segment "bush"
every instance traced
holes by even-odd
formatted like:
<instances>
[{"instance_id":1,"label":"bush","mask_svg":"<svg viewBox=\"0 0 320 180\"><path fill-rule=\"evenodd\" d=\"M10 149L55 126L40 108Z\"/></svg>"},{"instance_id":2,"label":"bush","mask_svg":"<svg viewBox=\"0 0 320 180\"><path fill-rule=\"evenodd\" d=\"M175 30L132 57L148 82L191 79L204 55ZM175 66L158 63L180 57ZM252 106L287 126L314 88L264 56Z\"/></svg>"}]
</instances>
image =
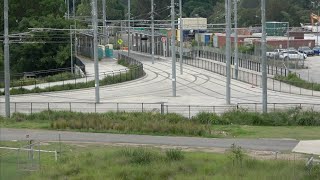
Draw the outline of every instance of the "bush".
<instances>
[{"instance_id":1,"label":"bush","mask_svg":"<svg viewBox=\"0 0 320 180\"><path fill-rule=\"evenodd\" d=\"M166 150L165 153L168 160L174 161L178 161L184 159L184 155L180 149L168 149L170 150Z\"/></svg>"},{"instance_id":2,"label":"bush","mask_svg":"<svg viewBox=\"0 0 320 180\"><path fill-rule=\"evenodd\" d=\"M214 124L224 124L224 123L218 115L214 113L202 112L198 113L193 119L193 121L197 122L201 124L213 125Z\"/></svg>"},{"instance_id":3,"label":"bush","mask_svg":"<svg viewBox=\"0 0 320 180\"><path fill-rule=\"evenodd\" d=\"M120 150L120 154L128 158L129 158L129 162L131 163L143 165L150 164L151 162L160 158L158 153L152 151L146 148L139 148L133 149L127 148L121 151Z\"/></svg>"}]
</instances>

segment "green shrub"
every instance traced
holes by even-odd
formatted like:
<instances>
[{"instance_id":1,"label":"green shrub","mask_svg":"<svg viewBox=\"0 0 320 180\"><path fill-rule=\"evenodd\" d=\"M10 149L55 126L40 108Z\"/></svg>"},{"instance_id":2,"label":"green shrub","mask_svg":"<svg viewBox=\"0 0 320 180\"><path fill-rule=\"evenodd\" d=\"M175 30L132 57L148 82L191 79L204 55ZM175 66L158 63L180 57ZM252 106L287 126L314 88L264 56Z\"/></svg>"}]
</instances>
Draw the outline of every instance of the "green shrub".
<instances>
[{"instance_id":1,"label":"green shrub","mask_svg":"<svg viewBox=\"0 0 320 180\"><path fill-rule=\"evenodd\" d=\"M165 153L168 160L177 161L184 159L184 155L183 152L179 149L168 149L170 150L166 150Z\"/></svg>"},{"instance_id":2,"label":"green shrub","mask_svg":"<svg viewBox=\"0 0 320 180\"><path fill-rule=\"evenodd\" d=\"M214 113L202 112L198 113L193 119L193 121L195 121L202 124L224 124L224 123L218 115Z\"/></svg>"},{"instance_id":3,"label":"green shrub","mask_svg":"<svg viewBox=\"0 0 320 180\"><path fill-rule=\"evenodd\" d=\"M129 162L132 163L142 165L150 164L151 162L160 158L160 155L156 152L154 152L146 148L137 148L133 149L127 148L120 152L120 154L128 158L129 158Z\"/></svg>"}]
</instances>

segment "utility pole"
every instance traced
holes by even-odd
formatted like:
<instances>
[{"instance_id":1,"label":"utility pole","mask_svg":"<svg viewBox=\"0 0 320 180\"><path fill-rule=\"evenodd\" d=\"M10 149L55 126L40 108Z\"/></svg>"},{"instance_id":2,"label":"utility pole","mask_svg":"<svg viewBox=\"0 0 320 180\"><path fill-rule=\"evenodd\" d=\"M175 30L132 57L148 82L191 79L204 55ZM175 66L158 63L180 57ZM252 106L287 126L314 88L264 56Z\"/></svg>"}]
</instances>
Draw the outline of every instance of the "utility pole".
<instances>
[{"instance_id":1,"label":"utility pole","mask_svg":"<svg viewBox=\"0 0 320 180\"><path fill-rule=\"evenodd\" d=\"M70 19L70 4L69 0L67 0L67 12L68 10L67 15L67 19Z\"/></svg>"},{"instance_id":2,"label":"utility pole","mask_svg":"<svg viewBox=\"0 0 320 180\"><path fill-rule=\"evenodd\" d=\"M107 29L106 20L106 0L102 0L102 4L103 16L103 29L104 41L104 45L108 44L107 43L107 38L108 38L107 34L107 30L106 27Z\"/></svg>"},{"instance_id":3,"label":"utility pole","mask_svg":"<svg viewBox=\"0 0 320 180\"><path fill-rule=\"evenodd\" d=\"M130 26L131 12L131 2L132 1L128 0L128 56L130 56L130 42L131 44L130 39Z\"/></svg>"},{"instance_id":4,"label":"utility pole","mask_svg":"<svg viewBox=\"0 0 320 180\"><path fill-rule=\"evenodd\" d=\"M155 48L154 45L155 47L154 42L154 37L155 39L154 34L154 0L151 0L151 24L152 22L151 29L152 36L151 38L152 54L152 64L154 64L154 58L155 60L154 54L154 50Z\"/></svg>"},{"instance_id":5,"label":"utility pole","mask_svg":"<svg viewBox=\"0 0 320 180\"><path fill-rule=\"evenodd\" d=\"M171 24L172 28L171 33L171 39L172 57L172 83L173 97L176 97L176 63L175 40L175 13L174 0L171 0Z\"/></svg>"},{"instance_id":6,"label":"utility pole","mask_svg":"<svg viewBox=\"0 0 320 180\"><path fill-rule=\"evenodd\" d=\"M73 18L76 18L75 17L75 11L76 13L75 4L75 0L73 0ZM74 20L75 20L76 19L74 19Z\"/></svg>"},{"instance_id":7,"label":"utility pole","mask_svg":"<svg viewBox=\"0 0 320 180\"><path fill-rule=\"evenodd\" d=\"M77 29L76 14L76 9L77 11L76 6L75 0L73 0L73 15L74 25L74 29ZM77 54L77 35L76 30L73 31L74 37L74 55L76 58Z\"/></svg>"},{"instance_id":8,"label":"utility pole","mask_svg":"<svg viewBox=\"0 0 320 180\"><path fill-rule=\"evenodd\" d=\"M179 6L180 22L180 55L179 53L180 59L180 73L182 76L183 72L183 26L182 11L182 0L179 0Z\"/></svg>"},{"instance_id":9,"label":"utility pole","mask_svg":"<svg viewBox=\"0 0 320 180\"><path fill-rule=\"evenodd\" d=\"M72 25L70 25L70 51L71 65L71 71L72 75L74 71L73 72L74 67L73 60L73 41L72 36L73 38L71 27L72 29Z\"/></svg>"},{"instance_id":10,"label":"utility pole","mask_svg":"<svg viewBox=\"0 0 320 180\"><path fill-rule=\"evenodd\" d=\"M267 76L266 59L267 61L266 54L266 7L265 0L261 0L261 11L262 35L261 43L262 61L262 99L263 109L263 113L267 113Z\"/></svg>"},{"instance_id":11,"label":"utility pole","mask_svg":"<svg viewBox=\"0 0 320 180\"><path fill-rule=\"evenodd\" d=\"M5 82L5 113L7 118L11 117L10 116L10 75L9 50L9 32L8 13L8 9L9 11L8 4L8 0L4 0L4 64Z\"/></svg>"},{"instance_id":12,"label":"utility pole","mask_svg":"<svg viewBox=\"0 0 320 180\"><path fill-rule=\"evenodd\" d=\"M99 86L99 77L98 54L98 43L97 30L98 22L97 5L97 0L91 0L93 1L92 6L92 21L94 37L94 62L95 80L95 101L96 103L100 103Z\"/></svg>"},{"instance_id":13,"label":"utility pole","mask_svg":"<svg viewBox=\"0 0 320 180\"><path fill-rule=\"evenodd\" d=\"M238 24L238 0L234 0L234 25L235 23L234 28L234 44L235 50L234 48L235 58L234 56L235 62L234 61L235 68L235 79L238 79L239 60L238 55L238 30L237 32Z\"/></svg>"},{"instance_id":14,"label":"utility pole","mask_svg":"<svg viewBox=\"0 0 320 180\"><path fill-rule=\"evenodd\" d=\"M226 103L228 106L231 102L230 100L231 94L230 86L231 80L231 42L231 0L225 0L226 16Z\"/></svg>"}]
</instances>

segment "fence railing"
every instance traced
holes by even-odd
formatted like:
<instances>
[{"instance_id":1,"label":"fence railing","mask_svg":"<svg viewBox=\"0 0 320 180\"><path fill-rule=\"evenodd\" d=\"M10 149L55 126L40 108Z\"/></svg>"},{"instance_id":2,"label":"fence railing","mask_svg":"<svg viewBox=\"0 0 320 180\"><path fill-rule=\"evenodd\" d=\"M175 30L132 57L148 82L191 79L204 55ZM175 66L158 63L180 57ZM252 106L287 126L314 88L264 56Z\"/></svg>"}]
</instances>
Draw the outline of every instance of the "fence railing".
<instances>
[{"instance_id":1,"label":"fence railing","mask_svg":"<svg viewBox=\"0 0 320 180\"><path fill-rule=\"evenodd\" d=\"M268 83L268 89L275 91L288 93L293 94L313 96L320 96L319 87L312 83L311 84L311 88L307 89L300 87L295 86L286 81L274 79L270 73L267 79ZM225 62L212 60L205 58L195 58L193 54L185 56L184 55L183 62L186 64L203 69L225 76L226 76L226 66ZM254 86L261 87L262 80L262 76L259 72L255 72L250 70L242 69L238 69L238 78L237 80L248 83ZM235 70L234 66L231 66L231 78L235 80ZM282 75L287 75L285 70L281 68L279 73L279 69L276 69L279 75L284 74ZM267 69L267 71L271 72L273 70ZM177 58L177 62L181 59ZM276 74L275 72L272 74Z\"/></svg>"},{"instance_id":2,"label":"fence railing","mask_svg":"<svg viewBox=\"0 0 320 180\"><path fill-rule=\"evenodd\" d=\"M245 109L251 112L262 112L262 103L242 103L231 105L218 105L214 106L194 105L174 105L162 103L137 103L115 102L105 102L101 103L85 102L11 102L10 105L12 113L19 113L30 114L37 113L45 111L67 111L71 112L94 113L119 112L147 112L163 114L174 113L179 114L186 117L191 118L201 112L206 112L220 114L230 111L240 109ZM305 110L320 111L320 104L296 103L268 103L268 111L270 112L282 110L286 110L295 108L299 108ZM5 115L4 108L5 103L0 101L0 115Z\"/></svg>"},{"instance_id":3,"label":"fence railing","mask_svg":"<svg viewBox=\"0 0 320 180\"><path fill-rule=\"evenodd\" d=\"M207 47L203 47L201 48L196 48L192 49L192 50L188 56L191 57L195 58L197 57L204 58L220 62L224 62L225 64L226 60L225 51L224 51L220 49ZM260 57L248 54L239 53L239 58L238 65L241 69L242 68L258 72L262 72L261 71L262 66L260 62ZM287 76L288 74L288 68L285 68L283 63L275 63L275 61L268 61L267 64L267 73L271 75L276 75ZM231 57L231 65L235 65L235 58L233 54ZM298 62L294 61L293 63L294 65Z\"/></svg>"},{"instance_id":4,"label":"fence railing","mask_svg":"<svg viewBox=\"0 0 320 180\"><path fill-rule=\"evenodd\" d=\"M304 103L269 103L267 104L268 112L275 112L281 110L285 110L297 108L304 110L319 111L320 111L320 104ZM238 103L237 106L238 110L240 108L246 109L251 112L261 112L263 111L261 103Z\"/></svg>"},{"instance_id":5,"label":"fence railing","mask_svg":"<svg viewBox=\"0 0 320 180\"><path fill-rule=\"evenodd\" d=\"M150 112L163 114L172 113L177 113L190 118L200 112L210 112L220 114L224 112L232 110L236 108L236 105L222 106L208 106L186 105L169 105L162 103L127 103L123 102L119 103L113 102L95 103L87 102L11 102L10 105L12 113L23 113L27 114L38 113L44 111L68 111L73 112L94 113L117 112ZM2 101L0 104L0 115L4 115L4 105L5 105Z\"/></svg>"},{"instance_id":6,"label":"fence railing","mask_svg":"<svg viewBox=\"0 0 320 180\"><path fill-rule=\"evenodd\" d=\"M93 82L95 78L94 74L85 74L84 77L73 75L67 79L62 79L65 77L61 77L62 81L45 82L40 79L22 79L14 84L12 84L12 88L19 89L23 88L30 90L38 88L43 89L48 88L49 92L53 87L58 86L62 86L62 88L68 85L71 85L77 88L90 86L90 84L94 84ZM125 55L119 54L119 59L124 60L126 64L132 67L113 71L108 71L99 73L100 80L105 80L105 83L101 83L104 85L132 80L142 77L144 75L143 64L133 58L128 57Z\"/></svg>"}]
</instances>

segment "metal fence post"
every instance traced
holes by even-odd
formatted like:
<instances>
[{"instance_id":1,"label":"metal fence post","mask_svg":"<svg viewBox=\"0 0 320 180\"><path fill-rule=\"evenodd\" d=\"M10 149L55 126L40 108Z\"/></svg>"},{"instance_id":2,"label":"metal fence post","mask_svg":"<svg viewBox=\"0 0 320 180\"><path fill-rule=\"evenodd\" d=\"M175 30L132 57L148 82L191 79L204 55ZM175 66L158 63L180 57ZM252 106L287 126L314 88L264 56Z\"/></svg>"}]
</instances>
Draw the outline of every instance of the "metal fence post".
<instances>
[{"instance_id":1,"label":"metal fence post","mask_svg":"<svg viewBox=\"0 0 320 180\"><path fill-rule=\"evenodd\" d=\"M191 108L189 104L189 120L191 117Z\"/></svg>"},{"instance_id":2,"label":"metal fence post","mask_svg":"<svg viewBox=\"0 0 320 180\"><path fill-rule=\"evenodd\" d=\"M141 108L142 106L142 112L144 112L144 104L143 102Z\"/></svg>"},{"instance_id":3,"label":"metal fence post","mask_svg":"<svg viewBox=\"0 0 320 180\"><path fill-rule=\"evenodd\" d=\"M69 111L71 112L72 111L71 102L69 102Z\"/></svg>"},{"instance_id":4,"label":"metal fence post","mask_svg":"<svg viewBox=\"0 0 320 180\"><path fill-rule=\"evenodd\" d=\"M33 103L31 101L31 115L33 111Z\"/></svg>"},{"instance_id":5,"label":"metal fence post","mask_svg":"<svg viewBox=\"0 0 320 180\"><path fill-rule=\"evenodd\" d=\"M97 106L96 108L97 103L95 101L94 105L95 103L95 113L97 113Z\"/></svg>"},{"instance_id":6,"label":"metal fence post","mask_svg":"<svg viewBox=\"0 0 320 180\"><path fill-rule=\"evenodd\" d=\"M257 103L255 103L255 112L257 112Z\"/></svg>"},{"instance_id":7,"label":"metal fence post","mask_svg":"<svg viewBox=\"0 0 320 180\"><path fill-rule=\"evenodd\" d=\"M163 116L164 112L164 103L159 104L161 105L161 113Z\"/></svg>"}]
</instances>

